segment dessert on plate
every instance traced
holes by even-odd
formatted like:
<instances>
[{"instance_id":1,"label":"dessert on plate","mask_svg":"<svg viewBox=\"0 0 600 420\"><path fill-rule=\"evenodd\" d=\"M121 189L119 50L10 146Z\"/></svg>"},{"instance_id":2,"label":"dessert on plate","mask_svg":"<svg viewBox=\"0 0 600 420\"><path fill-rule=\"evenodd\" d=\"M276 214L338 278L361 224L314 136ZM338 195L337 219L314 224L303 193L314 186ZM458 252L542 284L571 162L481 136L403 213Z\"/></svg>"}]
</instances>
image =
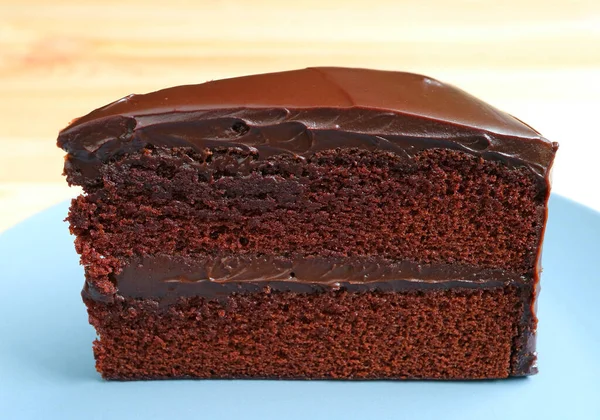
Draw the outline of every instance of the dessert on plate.
<instances>
[{"instance_id":1,"label":"dessert on plate","mask_svg":"<svg viewBox=\"0 0 600 420\"><path fill-rule=\"evenodd\" d=\"M536 320L535 305L539 288L540 260L550 186L549 175L557 147L525 123L452 86L417 74L346 68L313 68L207 82L125 97L72 122L59 136L58 145L66 151L65 172L69 184L83 186L84 193L73 200L68 219L85 272L83 298L98 336L93 346L97 369L105 379L210 378L475 379L530 375L537 372L535 345Z\"/></svg>"}]
</instances>

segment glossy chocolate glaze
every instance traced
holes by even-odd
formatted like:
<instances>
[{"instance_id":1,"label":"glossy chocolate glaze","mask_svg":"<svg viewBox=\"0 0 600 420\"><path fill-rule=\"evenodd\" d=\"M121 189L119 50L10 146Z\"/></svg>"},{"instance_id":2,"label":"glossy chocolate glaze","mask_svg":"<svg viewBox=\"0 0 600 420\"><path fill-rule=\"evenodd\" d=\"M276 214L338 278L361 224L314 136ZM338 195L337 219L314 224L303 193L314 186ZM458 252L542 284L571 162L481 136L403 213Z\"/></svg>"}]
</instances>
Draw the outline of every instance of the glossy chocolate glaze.
<instances>
[{"instance_id":1,"label":"glossy chocolate glaze","mask_svg":"<svg viewBox=\"0 0 600 420\"><path fill-rule=\"evenodd\" d=\"M557 147L526 124L456 88L427 77L408 73L342 68L314 68L215 81L203 84L170 88L144 95L131 95L95 111L75 121L59 134L58 145L68 152L67 168L82 174L84 180L89 181L97 177L102 164L113 157L139 150L148 145L171 147L191 147L197 150L219 147L232 147L253 152L257 159L265 159L277 154L286 154L306 158L319 151L341 147L388 151L409 157L422 150L430 148L452 148L489 159L500 160L510 165L526 167L545 181Z\"/></svg>"}]
</instances>

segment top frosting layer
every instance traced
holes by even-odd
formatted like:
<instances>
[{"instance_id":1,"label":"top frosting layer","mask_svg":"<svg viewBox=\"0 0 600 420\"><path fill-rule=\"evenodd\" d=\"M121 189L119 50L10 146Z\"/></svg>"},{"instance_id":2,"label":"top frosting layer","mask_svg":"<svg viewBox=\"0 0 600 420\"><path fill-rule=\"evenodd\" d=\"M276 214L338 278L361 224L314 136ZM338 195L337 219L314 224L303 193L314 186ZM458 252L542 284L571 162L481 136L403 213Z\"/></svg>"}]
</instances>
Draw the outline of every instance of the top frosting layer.
<instances>
[{"instance_id":1,"label":"top frosting layer","mask_svg":"<svg viewBox=\"0 0 600 420\"><path fill-rule=\"evenodd\" d=\"M537 139L542 136L526 124L455 87L425 76L410 73L348 68L324 67L256 75L212 81L201 84L174 87L142 95L131 95L114 102L74 121L69 128L109 116L137 116L214 109L239 108L289 108L293 109L322 108L364 108L414 116L471 128L478 128L501 135Z\"/></svg>"},{"instance_id":2,"label":"top frosting layer","mask_svg":"<svg viewBox=\"0 0 600 420\"><path fill-rule=\"evenodd\" d=\"M116 154L132 152L149 143L166 147L190 146L199 149L216 146L253 148L260 159L279 152L307 156L322 150L343 147L390 151L410 155L426 148L445 147L461 150L489 159L494 159L529 168L539 177L546 178L554 157L557 145L546 140L533 128L461 90L425 76L410 73L344 68L310 68L302 70L256 75L213 81L197 85L178 86L143 95L130 95L74 121L60 133L58 144L69 153L69 161L84 174L93 178L100 163Z\"/></svg>"}]
</instances>

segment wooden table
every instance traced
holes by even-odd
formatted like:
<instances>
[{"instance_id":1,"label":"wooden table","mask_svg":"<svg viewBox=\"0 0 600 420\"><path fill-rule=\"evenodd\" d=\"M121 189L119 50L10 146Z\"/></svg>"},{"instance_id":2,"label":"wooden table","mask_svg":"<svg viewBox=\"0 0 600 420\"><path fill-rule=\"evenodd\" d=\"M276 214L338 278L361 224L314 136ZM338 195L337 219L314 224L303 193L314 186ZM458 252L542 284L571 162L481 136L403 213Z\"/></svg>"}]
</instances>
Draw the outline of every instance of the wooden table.
<instances>
[{"instance_id":1,"label":"wooden table","mask_svg":"<svg viewBox=\"0 0 600 420\"><path fill-rule=\"evenodd\" d=\"M0 232L38 211L79 193L67 187L61 176L63 152L55 147L56 133L72 119L129 93L142 93L171 85L196 83L215 78L320 65L370 67L421 72L455 84L526 121L562 145L555 169L555 190L600 209L600 194L590 194L588 189L598 181L596 157L600 151L597 130L600 107L600 1L572 1L512 0L500 2L447 1L405 2L393 0L367 2L363 0L287 2L275 1L190 1L172 0L168 2L124 1L0 0L0 221Z\"/></svg>"}]
</instances>

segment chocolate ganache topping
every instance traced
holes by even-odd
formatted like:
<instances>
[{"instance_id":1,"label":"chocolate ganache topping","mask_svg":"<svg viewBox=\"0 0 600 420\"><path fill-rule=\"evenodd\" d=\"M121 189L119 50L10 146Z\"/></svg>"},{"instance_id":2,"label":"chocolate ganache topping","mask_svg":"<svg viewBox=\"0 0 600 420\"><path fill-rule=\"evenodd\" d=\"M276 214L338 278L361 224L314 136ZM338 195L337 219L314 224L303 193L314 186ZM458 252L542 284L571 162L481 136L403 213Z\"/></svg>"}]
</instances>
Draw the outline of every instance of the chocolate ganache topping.
<instances>
[{"instance_id":1,"label":"chocolate ganache topping","mask_svg":"<svg viewBox=\"0 0 600 420\"><path fill-rule=\"evenodd\" d=\"M180 86L142 95L130 95L74 121L59 134L58 145L68 152L67 163L89 181L97 177L100 165L114 156L134 152L149 144L168 147L190 147L200 150L212 147L235 147L255 153L258 160L278 154L290 154L301 157L308 157L321 150L343 148L392 151L400 155L410 156L424 149L441 147L460 150L489 159L500 160L510 165L527 167L545 182L557 147L523 122L483 102L461 90L428 77L409 73L345 68L308 68L308 69L219 80L197 85Z\"/></svg>"}]
</instances>

